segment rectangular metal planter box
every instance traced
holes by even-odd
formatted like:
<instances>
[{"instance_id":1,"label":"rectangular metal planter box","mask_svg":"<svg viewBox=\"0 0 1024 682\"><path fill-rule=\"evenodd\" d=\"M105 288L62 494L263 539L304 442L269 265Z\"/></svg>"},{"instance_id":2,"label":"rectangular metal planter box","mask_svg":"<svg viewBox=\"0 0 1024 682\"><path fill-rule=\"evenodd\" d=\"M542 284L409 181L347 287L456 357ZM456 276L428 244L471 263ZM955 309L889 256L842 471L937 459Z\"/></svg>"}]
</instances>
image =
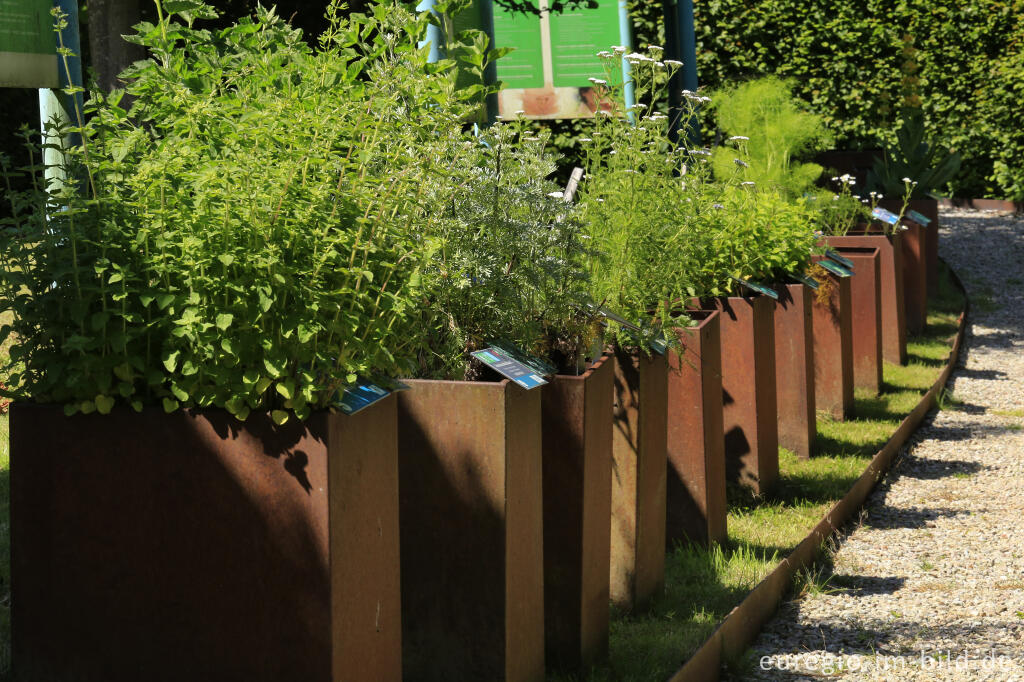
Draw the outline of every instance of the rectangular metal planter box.
<instances>
[{"instance_id":1,"label":"rectangular metal planter box","mask_svg":"<svg viewBox=\"0 0 1024 682\"><path fill-rule=\"evenodd\" d=\"M682 356L674 352L669 353L668 398L668 464L666 542L669 549L677 542L691 542L705 547L726 542L726 491L719 311L691 311L688 315L697 322L697 326L673 329L683 350Z\"/></svg>"},{"instance_id":2,"label":"rectangular metal planter box","mask_svg":"<svg viewBox=\"0 0 1024 682\"><path fill-rule=\"evenodd\" d=\"M855 276L851 279L853 377L855 388L864 388L876 395L881 392L883 379L881 308L881 272L879 251L877 247L838 247L836 251L854 263Z\"/></svg>"},{"instance_id":3,"label":"rectangular metal planter box","mask_svg":"<svg viewBox=\"0 0 1024 682\"><path fill-rule=\"evenodd\" d=\"M780 300L776 302L774 316L775 338L775 358L778 418L778 432L779 444L802 458L809 458L816 438L816 418L812 305L814 291L802 284L788 284L778 288Z\"/></svg>"},{"instance_id":4,"label":"rectangular metal planter box","mask_svg":"<svg viewBox=\"0 0 1024 682\"><path fill-rule=\"evenodd\" d=\"M907 228L902 234L905 312L908 336L919 334L925 330L927 317L928 301L926 265L927 229L915 222L904 220L902 224Z\"/></svg>"},{"instance_id":5,"label":"rectangular metal planter box","mask_svg":"<svg viewBox=\"0 0 1024 682\"><path fill-rule=\"evenodd\" d=\"M902 268L903 258L902 233L889 236L879 233L868 233L825 237L824 242L831 247L875 247L879 248L880 264L880 289L882 324L882 348L883 360L895 364L905 365L907 361L907 351L906 340L907 334L903 292L903 279Z\"/></svg>"},{"instance_id":6,"label":"rectangular metal planter box","mask_svg":"<svg viewBox=\"0 0 1024 682\"><path fill-rule=\"evenodd\" d=\"M701 307L719 309L721 345L723 396L723 426L724 430L727 480L738 482L760 492L770 490L778 481L778 417L775 366L774 300L765 296L756 296L752 298L734 297L701 300Z\"/></svg>"},{"instance_id":7,"label":"rectangular metal planter box","mask_svg":"<svg viewBox=\"0 0 1024 682\"><path fill-rule=\"evenodd\" d=\"M306 422L276 427L265 413L239 423L225 411L114 410L110 415L64 416L61 407L15 403L11 415L13 646L15 679L78 682L214 680L278 681L401 680L396 399L389 397L355 415L316 413Z\"/></svg>"},{"instance_id":8,"label":"rectangular metal planter box","mask_svg":"<svg viewBox=\"0 0 1024 682\"><path fill-rule=\"evenodd\" d=\"M666 357L655 354L649 356L616 348L613 416L610 596L613 603L626 609L643 610L664 587L667 457L667 407L668 363Z\"/></svg>"},{"instance_id":9,"label":"rectangular metal planter box","mask_svg":"<svg viewBox=\"0 0 1024 682\"><path fill-rule=\"evenodd\" d=\"M834 419L841 420L853 415L854 400L853 379L851 278L828 274L829 279L816 294L813 306L813 324L815 379L815 401L817 409L829 413ZM831 290L827 299L821 301L821 292L828 286ZM812 256L813 261L822 260L821 256Z\"/></svg>"},{"instance_id":10,"label":"rectangular metal planter box","mask_svg":"<svg viewBox=\"0 0 1024 682\"><path fill-rule=\"evenodd\" d=\"M614 380L614 359L606 353L580 376L557 375L542 389L543 429L544 599L546 659L549 670L586 670L607 656L609 629L609 597L613 390Z\"/></svg>"},{"instance_id":11,"label":"rectangular metal planter box","mask_svg":"<svg viewBox=\"0 0 1024 682\"><path fill-rule=\"evenodd\" d=\"M938 285L937 260L939 229L938 200L927 199L912 199L908 205L908 209L916 211L931 219L930 224L923 229L924 241L924 258L926 274L927 290L929 294L936 294ZM883 200L882 205L889 210L898 212L902 206L902 200Z\"/></svg>"},{"instance_id":12,"label":"rectangular metal planter box","mask_svg":"<svg viewBox=\"0 0 1024 682\"><path fill-rule=\"evenodd\" d=\"M543 535L541 390L526 391L510 381L488 382L409 380L410 390L399 392L398 416L402 573L403 679L407 681L464 679L534 681L544 680Z\"/></svg>"}]
</instances>

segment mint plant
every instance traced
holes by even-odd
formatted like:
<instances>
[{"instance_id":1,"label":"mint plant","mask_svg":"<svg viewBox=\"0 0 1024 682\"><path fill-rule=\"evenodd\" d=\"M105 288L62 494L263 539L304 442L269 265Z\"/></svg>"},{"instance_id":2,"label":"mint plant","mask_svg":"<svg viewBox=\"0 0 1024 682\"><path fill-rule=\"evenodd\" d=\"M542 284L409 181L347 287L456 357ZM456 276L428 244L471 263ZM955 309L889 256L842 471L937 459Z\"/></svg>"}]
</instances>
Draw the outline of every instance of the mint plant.
<instances>
[{"instance_id":1,"label":"mint plant","mask_svg":"<svg viewBox=\"0 0 1024 682\"><path fill-rule=\"evenodd\" d=\"M110 411L118 401L136 408L223 407L242 420L253 410L269 410L277 423L334 404L341 390L362 375L412 373L417 355L426 346L420 316L424 272L432 265L429 239L446 203L465 189L446 182L446 166L472 162L462 125L479 109L481 89L456 90L456 62L427 63L426 51L416 47L430 21L393 4L372 4L371 14L342 16L338 2L328 8L330 27L313 51L274 11L258 8L256 16L214 33L197 25L215 11L197 0L157 1L158 22L138 25L135 40L151 55L127 71L128 93L91 94L80 146L61 150L67 182L61 188L45 187L38 152L31 143L22 162L3 159L3 176L31 175L31 190L5 192L14 217L4 221L0 305L15 312L15 323L1 335L17 334L8 394L64 404L66 414ZM493 58L477 35L468 34L464 51L470 69Z\"/></svg>"}]
</instances>

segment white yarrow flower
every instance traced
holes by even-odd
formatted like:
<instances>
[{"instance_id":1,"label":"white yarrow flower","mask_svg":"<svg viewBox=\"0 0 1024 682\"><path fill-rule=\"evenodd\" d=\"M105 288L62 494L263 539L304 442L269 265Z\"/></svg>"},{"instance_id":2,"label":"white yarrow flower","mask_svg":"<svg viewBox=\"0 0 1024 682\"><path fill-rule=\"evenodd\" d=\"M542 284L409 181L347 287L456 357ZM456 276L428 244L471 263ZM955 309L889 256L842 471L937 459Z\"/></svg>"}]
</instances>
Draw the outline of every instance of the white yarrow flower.
<instances>
[{"instance_id":1,"label":"white yarrow flower","mask_svg":"<svg viewBox=\"0 0 1024 682\"><path fill-rule=\"evenodd\" d=\"M548 196L554 198L564 198L564 193L561 191L555 191L548 193L547 197Z\"/></svg>"},{"instance_id":2,"label":"white yarrow flower","mask_svg":"<svg viewBox=\"0 0 1024 682\"><path fill-rule=\"evenodd\" d=\"M751 186L752 188L756 184L752 181L745 181L740 183L743 186Z\"/></svg>"},{"instance_id":3,"label":"white yarrow flower","mask_svg":"<svg viewBox=\"0 0 1024 682\"><path fill-rule=\"evenodd\" d=\"M663 64L677 68L681 68L683 66L683 62L676 60L666 59Z\"/></svg>"},{"instance_id":4,"label":"white yarrow flower","mask_svg":"<svg viewBox=\"0 0 1024 682\"><path fill-rule=\"evenodd\" d=\"M749 141L750 138L746 136L742 136L738 135L737 136L733 136L728 138L728 141Z\"/></svg>"}]
</instances>

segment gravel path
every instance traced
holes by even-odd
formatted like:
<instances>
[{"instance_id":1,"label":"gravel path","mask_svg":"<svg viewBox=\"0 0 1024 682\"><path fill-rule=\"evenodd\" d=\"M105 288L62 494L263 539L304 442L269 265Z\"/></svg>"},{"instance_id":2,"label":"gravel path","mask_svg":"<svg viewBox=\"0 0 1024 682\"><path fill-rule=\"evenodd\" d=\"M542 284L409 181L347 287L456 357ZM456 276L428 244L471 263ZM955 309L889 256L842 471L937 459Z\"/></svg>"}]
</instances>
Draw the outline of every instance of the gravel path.
<instances>
[{"instance_id":1,"label":"gravel path","mask_svg":"<svg viewBox=\"0 0 1024 682\"><path fill-rule=\"evenodd\" d=\"M918 431L885 482L869 498L860 524L842 538L832 560L834 573L821 590L785 604L754 645L750 663L755 670L742 679L811 680L834 677L849 680L1024 680L1024 513L1024 239L1024 219L986 212L958 210L941 213L940 255L958 271L972 302L965 347L950 383L958 408L933 413Z\"/></svg>"}]
</instances>

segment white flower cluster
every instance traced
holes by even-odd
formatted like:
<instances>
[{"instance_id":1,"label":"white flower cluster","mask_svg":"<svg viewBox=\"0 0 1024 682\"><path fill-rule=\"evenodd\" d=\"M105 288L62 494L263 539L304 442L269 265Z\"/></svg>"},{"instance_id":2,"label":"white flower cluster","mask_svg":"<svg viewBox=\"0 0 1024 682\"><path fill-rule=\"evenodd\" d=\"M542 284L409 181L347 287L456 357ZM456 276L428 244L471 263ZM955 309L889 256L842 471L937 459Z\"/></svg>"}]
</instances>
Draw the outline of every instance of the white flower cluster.
<instances>
[{"instance_id":1,"label":"white flower cluster","mask_svg":"<svg viewBox=\"0 0 1024 682\"><path fill-rule=\"evenodd\" d=\"M834 182L839 182L846 185L851 186L856 185L856 180L852 175L848 174L844 174L841 176L834 176L830 179Z\"/></svg>"}]
</instances>

